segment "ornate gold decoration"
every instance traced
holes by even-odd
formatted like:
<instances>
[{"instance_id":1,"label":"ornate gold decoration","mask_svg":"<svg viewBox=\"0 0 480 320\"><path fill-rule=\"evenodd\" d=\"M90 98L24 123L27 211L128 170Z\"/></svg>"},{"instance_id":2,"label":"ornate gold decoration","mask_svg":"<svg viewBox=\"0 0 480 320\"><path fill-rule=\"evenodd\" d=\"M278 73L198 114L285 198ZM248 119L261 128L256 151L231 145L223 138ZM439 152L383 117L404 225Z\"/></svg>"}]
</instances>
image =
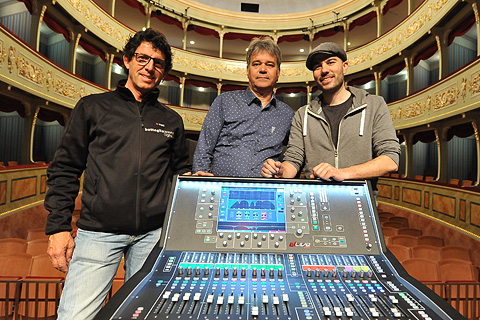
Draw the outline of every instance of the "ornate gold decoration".
<instances>
[{"instance_id":1,"label":"ornate gold decoration","mask_svg":"<svg viewBox=\"0 0 480 320\"><path fill-rule=\"evenodd\" d=\"M9 47L8 56L8 69L11 74L13 71L13 67L15 63L15 57L16 51L15 47L11 46Z\"/></svg>"},{"instance_id":2,"label":"ornate gold decoration","mask_svg":"<svg viewBox=\"0 0 480 320\"><path fill-rule=\"evenodd\" d=\"M54 76L52 84L55 93L72 99L76 99L79 95L75 85L63 79L59 79L55 77Z\"/></svg>"},{"instance_id":3,"label":"ornate gold decoration","mask_svg":"<svg viewBox=\"0 0 480 320\"><path fill-rule=\"evenodd\" d=\"M439 109L452 105L456 103L458 98L460 95L460 91L457 87L453 87L444 92L436 94L434 97L433 103L434 109Z\"/></svg>"},{"instance_id":4,"label":"ornate gold decoration","mask_svg":"<svg viewBox=\"0 0 480 320\"><path fill-rule=\"evenodd\" d=\"M468 81L468 89L471 95L473 96L479 93L480 93L480 74L478 74L473 77L472 81Z\"/></svg>"},{"instance_id":5,"label":"ornate gold decoration","mask_svg":"<svg viewBox=\"0 0 480 320\"><path fill-rule=\"evenodd\" d=\"M368 60L372 60L388 52L416 33L425 26L426 22L430 21L435 14L444 7L448 0L437 0L431 5L427 6L423 13L419 15L417 19L413 21L402 30L398 30L396 34L383 41L377 47L373 48L366 52L361 53L357 56L352 57L348 59L350 66L358 65Z\"/></svg>"},{"instance_id":6,"label":"ornate gold decoration","mask_svg":"<svg viewBox=\"0 0 480 320\"><path fill-rule=\"evenodd\" d=\"M50 90L50 86L51 86L53 82L53 77L51 69L50 71L49 69L46 73L46 86L48 91Z\"/></svg>"},{"instance_id":7,"label":"ornate gold decoration","mask_svg":"<svg viewBox=\"0 0 480 320\"><path fill-rule=\"evenodd\" d=\"M5 50L4 43L1 39L0 41L0 68L3 64L3 60L4 62L7 57L7 55Z\"/></svg>"},{"instance_id":8,"label":"ornate gold decoration","mask_svg":"<svg viewBox=\"0 0 480 320\"><path fill-rule=\"evenodd\" d=\"M26 58L24 57L18 57L16 63L19 75L39 85L42 85L44 80L44 73L42 68L38 66L35 65Z\"/></svg>"},{"instance_id":9,"label":"ornate gold decoration","mask_svg":"<svg viewBox=\"0 0 480 320\"><path fill-rule=\"evenodd\" d=\"M205 117L205 115L197 115L191 114L187 112L181 112L180 114L184 122L187 124L199 126L201 127L203 124Z\"/></svg>"}]
</instances>

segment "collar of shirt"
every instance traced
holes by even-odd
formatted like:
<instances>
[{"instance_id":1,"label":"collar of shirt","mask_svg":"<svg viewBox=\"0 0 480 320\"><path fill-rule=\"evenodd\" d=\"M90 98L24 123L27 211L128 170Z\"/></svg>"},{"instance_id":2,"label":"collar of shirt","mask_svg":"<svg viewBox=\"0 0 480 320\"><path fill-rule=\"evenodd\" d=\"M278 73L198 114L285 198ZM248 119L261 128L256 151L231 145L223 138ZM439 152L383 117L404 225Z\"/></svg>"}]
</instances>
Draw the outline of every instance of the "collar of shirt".
<instances>
[{"instance_id":1,"label":"collar of shirt","mask_svg":"<svg viewBox=\"0 0 480 320\"><path fill-rule=\"evenodd\" d=\"M255 95L251 90L249 87L245 90L245 98L247 105L251 105L253 103L257 104L258 106L262 107L262 105L260 99L257 97ZM272 91L272 96L270 102L264 107L265 109L270 107L271 106L276 107L277 105L277 100L274 93Z\"/></svg>"}]
</instances>

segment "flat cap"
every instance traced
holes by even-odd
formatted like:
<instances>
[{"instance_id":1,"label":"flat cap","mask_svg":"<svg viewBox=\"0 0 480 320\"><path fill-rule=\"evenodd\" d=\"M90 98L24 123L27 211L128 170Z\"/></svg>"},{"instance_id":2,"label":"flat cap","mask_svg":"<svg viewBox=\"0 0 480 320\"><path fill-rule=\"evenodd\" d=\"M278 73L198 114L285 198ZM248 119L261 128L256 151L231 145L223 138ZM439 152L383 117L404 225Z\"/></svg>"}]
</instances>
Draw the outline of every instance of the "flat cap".
<instances>
[{"instance_id":1,"label":"flat cap","mask_svg":"<svg viewBox=\"0 0 480 320\"><path fill-rule=\"evenodd\" d=\"M313 71L314 67L315 58L319 55L323 55L325 59L331 56L335 56L339 57L342 61L346 61L347 57L346 53L343 48L339 45L333 42L324 42L319 45L312 50L308 56L306 62L306 66L308 69Z\"/></svg>"}]
</instances>

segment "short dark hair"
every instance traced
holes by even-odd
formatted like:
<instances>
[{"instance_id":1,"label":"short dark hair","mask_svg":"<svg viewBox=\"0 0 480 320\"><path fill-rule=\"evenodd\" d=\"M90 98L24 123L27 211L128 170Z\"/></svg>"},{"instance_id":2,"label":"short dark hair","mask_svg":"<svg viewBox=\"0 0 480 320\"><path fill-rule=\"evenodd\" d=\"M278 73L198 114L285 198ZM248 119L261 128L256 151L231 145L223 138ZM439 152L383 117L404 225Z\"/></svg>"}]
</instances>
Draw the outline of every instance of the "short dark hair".
<instances>
[{"instance_id":1,"label":"short dark hair","mask_svg":"<svg viewBox=\"0 0 480 320\"><path fill-rule=\"evenodd\" d=\"M148 42L152 44L154 48L160 50L165 56L166 67L165 68L165 73L167 73L173 68L172 61L172 55L171 48L164 34L157 30L151 28L147 28L146 30L138 32L130 38L123 49L124 55L130 61L133 57L136 50L141 44L143 42Z\"/></svg>"},{"instance_id":2,"label":"short dark hair","mask_svg":"<svg viewBox=\"0 0 480 320\"><path fill-rule=\"evenodd\" d=\"M278 70L279 69L282 61L282 56L281 51L279 47L272 38L268 36L258 37L252 39L249 45L247 52L246 59L247 63L247 67L249 66L252 55L256 54L262 51L265 51L272 55L276 57Z\"/></svg>"}]
</instances>

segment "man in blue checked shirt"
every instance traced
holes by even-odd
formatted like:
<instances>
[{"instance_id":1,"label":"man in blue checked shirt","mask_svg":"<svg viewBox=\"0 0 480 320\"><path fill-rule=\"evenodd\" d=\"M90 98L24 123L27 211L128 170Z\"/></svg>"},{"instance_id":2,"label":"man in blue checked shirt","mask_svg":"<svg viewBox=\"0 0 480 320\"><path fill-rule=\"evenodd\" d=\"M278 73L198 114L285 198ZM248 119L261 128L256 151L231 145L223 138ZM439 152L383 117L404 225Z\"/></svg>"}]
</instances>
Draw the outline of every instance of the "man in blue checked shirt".
<instances>
[{"instance_id":1,"label":"man in blue checked shirt","mask_svg":"<svg viewBox=\"0 0 480 320\"><path fill-rule=\"evenodd\" d=\"M250 86L245 90L240 90L222 93L213 102L203 124L194 156L193 168L192 172L197 175L210 176L260 177L263 164L268 158L279 159L282 151L283 142L287 139L294 114L293 110L286 104L276 98L273 92L274 87L278 80L280 74L281 52L277 44L269 37L252 39L247 52L247 74Z\"/></svg>"}]
</instances>

